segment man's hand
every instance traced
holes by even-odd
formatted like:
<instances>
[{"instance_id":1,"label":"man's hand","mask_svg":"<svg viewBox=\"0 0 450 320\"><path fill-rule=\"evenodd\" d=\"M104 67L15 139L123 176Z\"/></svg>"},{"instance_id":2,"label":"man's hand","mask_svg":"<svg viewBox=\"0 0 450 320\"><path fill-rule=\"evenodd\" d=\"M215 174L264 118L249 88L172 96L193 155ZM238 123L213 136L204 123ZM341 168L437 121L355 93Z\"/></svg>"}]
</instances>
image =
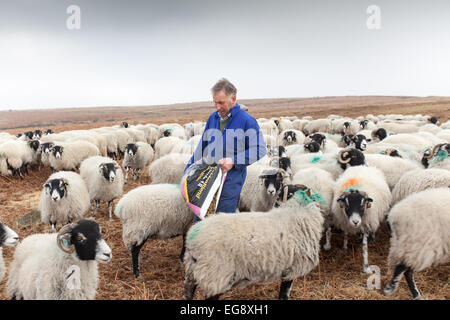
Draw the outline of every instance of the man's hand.
<instances>
[{"instance_id":1,"label":"man's hand","mask_svg":"<svg viewBox=\"0 0 450 320\"><path fill-rule=\"evenodd\" d=\"M228 172L233 167L234 163L233 159L229 158L221 158L223 159L219 160L219 165L224 173Z\"/></svg>"}]
</instances>

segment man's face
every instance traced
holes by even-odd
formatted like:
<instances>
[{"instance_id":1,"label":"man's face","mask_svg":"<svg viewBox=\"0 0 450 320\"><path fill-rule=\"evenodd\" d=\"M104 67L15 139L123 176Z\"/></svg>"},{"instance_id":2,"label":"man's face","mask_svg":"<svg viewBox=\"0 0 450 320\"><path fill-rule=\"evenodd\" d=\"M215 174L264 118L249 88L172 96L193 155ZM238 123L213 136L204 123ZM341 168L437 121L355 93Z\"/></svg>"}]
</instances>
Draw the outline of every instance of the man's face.
<instances>
[{"instance_id":1,"label":"man's face","mask_svg":"<svg viewBox=\"0 0 450 320\"><path fill-rule=\"evenodd\" d=\"M216 109L221 117L223 117L227 116L230 111L231 108L235 105L236 101L236 96L232 96L231 98L227 97L229 96L222 90L213 95L213 99Z\"/></svg>"}]
</instances>

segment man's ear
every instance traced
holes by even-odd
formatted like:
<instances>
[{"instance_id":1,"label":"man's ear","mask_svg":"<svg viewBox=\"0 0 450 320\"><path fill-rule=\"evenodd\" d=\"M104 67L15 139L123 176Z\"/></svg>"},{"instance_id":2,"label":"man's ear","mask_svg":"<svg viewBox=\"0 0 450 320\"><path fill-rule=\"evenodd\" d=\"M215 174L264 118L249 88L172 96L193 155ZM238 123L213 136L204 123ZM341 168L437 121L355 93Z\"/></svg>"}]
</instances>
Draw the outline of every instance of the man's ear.
<instances>
[{"instance_id":1,"label":"man's ear","mask_svg":"<svg viewBox=\"0 0 450 320\"><path fill-rule=\"evenodd\" d=\"M233 95L231 99L234 106L234 103L235 105L237 98L236 100L236 95Z\"/></svg>"}]
</instances>

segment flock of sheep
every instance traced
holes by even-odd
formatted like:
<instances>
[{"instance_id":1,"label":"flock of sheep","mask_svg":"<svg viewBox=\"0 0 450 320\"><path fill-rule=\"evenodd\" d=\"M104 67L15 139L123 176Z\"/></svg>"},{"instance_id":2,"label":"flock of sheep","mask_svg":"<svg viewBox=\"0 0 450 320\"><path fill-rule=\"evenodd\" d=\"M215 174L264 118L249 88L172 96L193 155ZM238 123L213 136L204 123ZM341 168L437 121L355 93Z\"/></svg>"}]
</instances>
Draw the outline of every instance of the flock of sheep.
<instances>
[{"instance_id":1,"label":"flock of sheep","mask_svg":"<svg viewBox=\"0 0 450 320\"><path fill-rule=\"evenodd\" d=\"M369 115L353 119L336 115L321 119L289 117L257 119L267 147L267 155L249 167L238 205L239 214L214 214L193 225L193 215L181 194L179 185L185 166L201 138L205 123L129 125L125 122L116 126L56 133L38 130L15 136L0 132L0 174L25 179L29 169L40 170L41 166L49 166L53 171L44 184L38 207L42 223L51 225L55 233L32 235L22 240L16 249L9 270L6 293L11 299L95 299L98 282L97 262L106 263L112 259L112 251L102 238L100 227L93 217L101 202L107 203L110 221L113 217L113 201L120 198L114 209L114 215L122 221L123 241L131 256L134 276L139 277L139 252L148 239L166 239L181 235L183 242L179 258L185 265L184 299L193 299L197 287L203 290L207 299L215 299L231 288L241 288L253 283L281 281L279 299L288 299L293 280L310 272L319 264L320 242L324 234L323 250L330 250L332 230L340 230L344 233L343 249L347 249L348 236L358 236L361 240L363 272L370 273L368 241L375 240L379 225L387 221L391 234L390 249L387 261L393 278L382 291L386 296L394 293L403 274L415 299L422 299L413 277L413 272L450 262L450 120L440 125L436 117L417 115ZM130 170L135 181L143 174L151 178L152 183L134 188L123 196L123 188ZM17 245L19 236L5 225L0 224L0 245ZM67 285L75 265L80 276L78 286ZM0 250L0 282L4 277L5 267ZM92 217L85 218L90 208Z\"/></svg>"}]
</instances>

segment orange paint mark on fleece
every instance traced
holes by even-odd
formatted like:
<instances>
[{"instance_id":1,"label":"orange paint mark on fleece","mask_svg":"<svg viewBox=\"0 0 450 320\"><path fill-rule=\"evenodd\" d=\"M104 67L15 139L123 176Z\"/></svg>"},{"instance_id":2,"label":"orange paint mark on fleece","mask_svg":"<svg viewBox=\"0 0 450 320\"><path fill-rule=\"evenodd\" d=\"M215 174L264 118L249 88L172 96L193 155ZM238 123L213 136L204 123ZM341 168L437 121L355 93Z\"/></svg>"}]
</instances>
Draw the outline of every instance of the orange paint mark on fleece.
<instances>
[{"instance_id":1,"label":"orange paint mark on fleece","mask_svg":"<svg viewBox=\"0 0 450 320\"><path fill-rule=\"evenodd\" d=\"M349 189L356 186L360 181L360 179L356 178L351 178L341 185L340 192L341 192L346 189Z\"/></svg>"}]
</instances>

